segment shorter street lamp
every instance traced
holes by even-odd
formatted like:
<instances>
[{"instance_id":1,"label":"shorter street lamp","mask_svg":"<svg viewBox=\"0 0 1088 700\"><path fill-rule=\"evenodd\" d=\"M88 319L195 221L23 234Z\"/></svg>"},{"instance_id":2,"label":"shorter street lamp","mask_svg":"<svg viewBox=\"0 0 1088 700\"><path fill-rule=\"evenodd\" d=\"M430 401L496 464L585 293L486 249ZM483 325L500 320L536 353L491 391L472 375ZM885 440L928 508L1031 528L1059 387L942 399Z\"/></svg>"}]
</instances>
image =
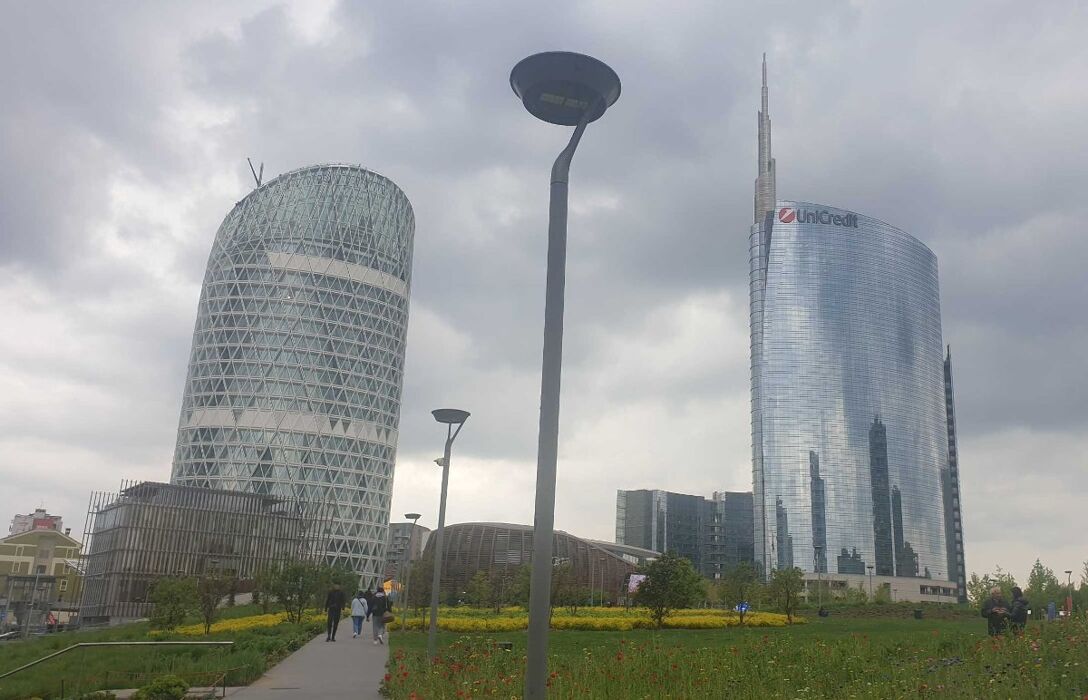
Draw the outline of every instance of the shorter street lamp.
<instances>
[{"instance_id":1,"label":"shorter street lamp","mask_svg":"<svg viewBox=\"0 0 1088 700\"><path fill-rule=\"evenodd\" d=\"M468 411L447 408L433 410L432 414L437 422L447 425L447 436L443 457L435 460L443 470L438 524L436 534L432 581L429 634L428 639L428 657L433 659L436 653L437 635L437 620L442 559L443 533L445 518L450 461L452 444L470 415Z\"/></svg>"},{"instance_id":2,"label":"shorter street lamp","mask_svg":"<svg viewBox=\"0 0 1088 700\"><path fill-rule=\"evenodd\" d=\"M418 520L422 517L420 513L408 513L404 515L406 520L411 520L413 525L412 529L409 533L408 542L406 546L404 558L404 604L405 614L409 609L409 594L410 574L411 552L413 539Z\"/></svg>"},{"instance_id":3,"label":"shorter street lamp","mask_svg":"<svg viewBox=\"0 0 1088 700\"><path fill-rule=\"evenodd\" d=\"M870 602L872 601L873 593L873 575L874 565L868 565L869 579L870 587L869 585Z\"/></svg>"},{"instance_id":4,"label":"shorter street lamp","mask_svg":"<svg viewBox=\"0 0 1088 700\"><path fill-rule=\"evenodd\" d=\"M814 550L815 566L818 577L817 587L819 604L822 608L822 576L821 555L823 548L822 546L814 546Z\"/></svg>"},{"instance_id":5,"label":"shorter street lamp","mask_svg":"<svg viewBox=\"0 0 1088 700\"><path fill-rule=\"evenodd\" d=\"M1071 620L1073 605L1073 600L1071 580L1072 570L1066 570L1067 578L1068 595L1067 596L1067 615Z\"/></svg>"}]
</instances>

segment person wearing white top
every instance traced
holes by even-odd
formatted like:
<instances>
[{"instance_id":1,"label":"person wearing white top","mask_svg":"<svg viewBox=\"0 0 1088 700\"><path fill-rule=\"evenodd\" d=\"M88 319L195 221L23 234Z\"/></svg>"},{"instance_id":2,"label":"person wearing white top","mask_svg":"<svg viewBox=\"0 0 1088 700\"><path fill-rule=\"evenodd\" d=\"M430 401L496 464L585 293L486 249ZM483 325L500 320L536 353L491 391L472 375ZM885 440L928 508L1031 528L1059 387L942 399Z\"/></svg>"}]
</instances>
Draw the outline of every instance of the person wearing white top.
<instances>
[{"instance_id":1,"label":"person wearing white top","mask_svg":"<svg viewBox=\"0 0 1088 700\"><path fill-rule=\"evenodd\" d=\"M358 638L362 633L362 624L368 612L368 606L362 591L359 591L351 601L351 610L353 629L353 638Z\"/></svg>"}]
</instances>

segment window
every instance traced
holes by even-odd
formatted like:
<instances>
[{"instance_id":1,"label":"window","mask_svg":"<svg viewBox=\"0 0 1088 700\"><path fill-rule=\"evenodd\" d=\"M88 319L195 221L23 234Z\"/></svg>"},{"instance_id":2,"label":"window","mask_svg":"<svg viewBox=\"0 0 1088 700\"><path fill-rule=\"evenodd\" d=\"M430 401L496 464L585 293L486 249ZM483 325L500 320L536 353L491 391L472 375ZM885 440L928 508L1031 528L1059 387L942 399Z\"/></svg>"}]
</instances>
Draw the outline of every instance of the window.
<instances>
[{"instance_id":1,"label":"window","mask_svg":"<svg viewBox=\"0 0 1088 700\"><path fill-rule=\"evenodd\" d=\"M59 583L58 590L61 592L66 592L68 588L68 578L62 578Z\"/></svg>"}]
</instances>

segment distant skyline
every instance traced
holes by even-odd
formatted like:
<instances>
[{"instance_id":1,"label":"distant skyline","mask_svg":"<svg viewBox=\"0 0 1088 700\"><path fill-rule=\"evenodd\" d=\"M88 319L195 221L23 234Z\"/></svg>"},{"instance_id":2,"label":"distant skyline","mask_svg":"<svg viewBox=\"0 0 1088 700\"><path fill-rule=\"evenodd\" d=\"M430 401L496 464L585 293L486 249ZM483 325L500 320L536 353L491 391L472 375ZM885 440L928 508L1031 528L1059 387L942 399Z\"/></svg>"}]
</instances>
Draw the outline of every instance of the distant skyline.
<instances>
[{"instance_id":1,"label":"distant skyline","mask_svg":"<svg viewBox=\"0 0 1088 700\"><path fill-rule=\"evenodd\" d=\"M861 212L895 224L930 246L939 258L944 335L956 358L956 419L968 573L1004 566L1023 580L1036 556L1056 571L1080 570L1088 550L1074 535L1088 491L1088 374L1084 370L1088 190L1088 94L1082 88L1088 8L1071 0L1036 6L963 1L941 10L815 2L794 7L695 1L676 13L622 3L559 3L536 7L476 3L381 6L334 2L129 2L98 6L56 2L6 3L0 10L0 160L0 370L0 523L43 505L79 533L90 490L114 490L122 478L168 481L202 276L219 220L254 186L245 157L265 165L265 179L317 162L356 162L397 182L416 212L415 261L393 513L422 512L421 526L435 525L443 434L428 411L449 404L473 412L454 450L447 521L532 522L549 166L567 135L527 116L508 86L509 69L527 54L550 49L582 50L611 64L623 79L624 95L604 120L590 127L572 168L566 338L556 527L581 537L613 539L616 489L663 489L690 494L751 490L747 266L761 55L773 70L775 131L779 193ZM845 553L827 551L830 568Z\"/></svg>"}]
</instances>

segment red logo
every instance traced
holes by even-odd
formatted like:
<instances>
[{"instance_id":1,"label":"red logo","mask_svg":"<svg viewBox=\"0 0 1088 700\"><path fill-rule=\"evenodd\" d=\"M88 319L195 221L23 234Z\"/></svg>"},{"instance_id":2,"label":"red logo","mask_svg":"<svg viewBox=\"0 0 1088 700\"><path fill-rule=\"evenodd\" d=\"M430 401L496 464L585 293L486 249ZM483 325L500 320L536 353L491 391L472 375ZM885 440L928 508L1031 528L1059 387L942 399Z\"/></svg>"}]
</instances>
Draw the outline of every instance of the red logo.
<instances>
[{"instance_id":1,"label":"red logo","mask_svg":"<svg viewBox=\"0 0 1088 700\"><path fill-rule=\"evenodd\" d=\"M778 220L782 223L793 223L796 219L796 212L791 208L786 207L779 210L778 215Z\"/></svg>"}]
</instances>

